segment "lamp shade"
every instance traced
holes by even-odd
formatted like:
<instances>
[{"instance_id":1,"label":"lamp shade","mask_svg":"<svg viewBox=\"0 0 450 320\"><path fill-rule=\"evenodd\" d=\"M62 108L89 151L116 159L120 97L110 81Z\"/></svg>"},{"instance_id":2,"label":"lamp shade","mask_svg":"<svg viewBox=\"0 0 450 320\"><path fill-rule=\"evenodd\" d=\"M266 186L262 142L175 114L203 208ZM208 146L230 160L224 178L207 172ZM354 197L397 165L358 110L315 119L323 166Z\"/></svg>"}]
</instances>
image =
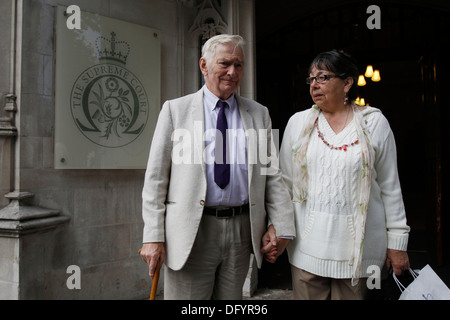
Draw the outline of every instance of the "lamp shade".
<instances>
[{"instance_id":1,"label":"lamp shade","mask_svg":"<svg viewBox=\"0 0 450 320\"><path fill-rule=\"evenodd\" d=\"M365 77L371 78L373 75L374 74L373 67L372 65L368 65L365 72Z\"/></svg>"},{"instance_id":2,"label":"lamp shade","mask_svg":"<svg viewBox=\"0 0 450 320\"><path fill-rule=\"evenodd\" d=\"M360 86L365 86L366 84L366 83L365 79L363 75L359 75L357 85Z\"/></svg>"},{"instance_id":3,"label":"lamp shade","mask_svg":"<svg viewBox=\"0 0 450 320\"><path fill-rule=\"evenodd\" d=\"M377 82L379 82L381 79L380 75L380 71L379 70L375 70L372 77L372 81Z\"/></svg>"}]
</instances>

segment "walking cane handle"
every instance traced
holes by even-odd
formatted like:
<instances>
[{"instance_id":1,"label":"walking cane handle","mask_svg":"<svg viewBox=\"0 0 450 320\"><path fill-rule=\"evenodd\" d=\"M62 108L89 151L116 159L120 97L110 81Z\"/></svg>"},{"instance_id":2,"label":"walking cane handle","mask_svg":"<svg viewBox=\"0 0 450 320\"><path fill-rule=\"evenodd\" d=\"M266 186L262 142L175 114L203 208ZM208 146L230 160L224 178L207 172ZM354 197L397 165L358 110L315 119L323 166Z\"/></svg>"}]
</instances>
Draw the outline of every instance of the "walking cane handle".
<instances>
[{"instance_id":1,"label":"walking cane handle","mask_svg":"<svg viewBox=\"0 0 450 320\"><path fill-rule=\"evenodd\" d=\"M155 300L157 288L158 286L160 272L161 266L158 264L153 278L151 292L149 301L150 300ZM139 255L141 251L141 249L140 248L138 251Z\"/></svg>"}]
</instances>

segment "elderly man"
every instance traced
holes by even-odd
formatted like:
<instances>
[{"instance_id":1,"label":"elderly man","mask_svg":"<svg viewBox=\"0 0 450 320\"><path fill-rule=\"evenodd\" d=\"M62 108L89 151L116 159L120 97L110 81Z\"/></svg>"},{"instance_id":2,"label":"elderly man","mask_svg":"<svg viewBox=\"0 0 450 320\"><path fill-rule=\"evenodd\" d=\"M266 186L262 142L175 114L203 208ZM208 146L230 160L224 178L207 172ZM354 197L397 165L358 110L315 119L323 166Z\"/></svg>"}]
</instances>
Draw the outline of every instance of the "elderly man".
<instances>
[{"instance_id":1,"label":"elderly man","mask_svg":"<svg viewBox=\"0 0 450 320\"><path fill-rule=\"evenodd\" d=\"M164 299L241 299L243 286L249 266L252 251L260 268L264 254L271 263L283 251L289 241L295 234L292 202L278 168L265 160L273 158L271 151L271 120L267 108L251 100L236 95L244 70L243 38L235 35L218 35L208 40L203 47L199 64L206 84L196 93L165 102L159 116L151 147L143 191L143 218L145 223L141 256L149 266L149 273L152 278L156 269L165 261L164 286Z\"/></svg>"}]
</instances>

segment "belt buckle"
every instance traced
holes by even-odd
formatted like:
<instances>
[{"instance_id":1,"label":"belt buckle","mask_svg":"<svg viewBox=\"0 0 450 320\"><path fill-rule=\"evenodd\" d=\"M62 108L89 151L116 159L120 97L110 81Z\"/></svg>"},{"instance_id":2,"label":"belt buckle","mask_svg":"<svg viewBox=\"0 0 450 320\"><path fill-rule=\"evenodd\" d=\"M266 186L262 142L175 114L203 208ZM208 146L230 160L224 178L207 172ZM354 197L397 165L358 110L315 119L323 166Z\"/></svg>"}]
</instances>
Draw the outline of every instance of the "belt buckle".
<instances>
[{"instance_id":1,"label":"belt buckle","mask_svg":"<svg viewBox=\"0 0 450 320\"><path fill-rule=\"evenodd\" d=\"M235 214L234 209L236 208L229 208L227 209L216 209L216 218L221 219L227 219L233 217ZM220 216L218 215L220 211L228 211L231 210L232 212L232 214L227 216Z\"/></svg>"}]
</instances>

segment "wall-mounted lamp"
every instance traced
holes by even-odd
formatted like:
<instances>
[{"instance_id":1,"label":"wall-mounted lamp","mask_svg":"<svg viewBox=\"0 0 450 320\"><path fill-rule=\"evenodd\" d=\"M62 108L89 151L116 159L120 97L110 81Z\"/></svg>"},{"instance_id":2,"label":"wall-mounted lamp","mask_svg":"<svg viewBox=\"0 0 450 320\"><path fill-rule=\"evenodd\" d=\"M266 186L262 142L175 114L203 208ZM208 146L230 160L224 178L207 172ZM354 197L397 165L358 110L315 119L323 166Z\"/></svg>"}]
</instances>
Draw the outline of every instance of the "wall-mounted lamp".
<instances>
[{"instance_id":1,"label":"wall-mounted lamp","mask_svg":"<svg viewBox=\"0 0 450 320\"><path fill-rule=\"evenodd\" d=\"M357 97L354 102L356 102L354 103L360 106L365 106L365 99L363 98Z\"/></svg>"},{"instance_id":2,"label":"wall-mounted lamp","mask_svg":"<svg viewBox=\"0 0 450 320\"><path fill-rule=\"evenodd\" d=\"M372 65L368 65L365 72L365 77L371 78L373 76L374 70L373 72L373 67Z\"/></svg>"},{"instance_id":3,"label":"wall-mounted lamp","mask_svg":"<svg viewBox=\"0 0 450 320\"><path fill-rule=\"evenodd\" d=\"M380 75L380 71L379 70L375 70L372 77L372 81L377 82L379 82L381 79Z\"/></svg>"},{"instance_id":4,"label":"wall-mounted lamp","mask_svg":"<svg viewBox=\"0 0 450 320\"><path fill-rule=\"evenodd\" d=\"M366 85L366 81L365 78L371 78L373 82L377 82L381 81L380 72L378 69L374 70L372 65L367 65L364 75L359 75L357 83L357 85L361 87ZM357 99L355 99L355 104L359 105L360 106L365 106L366 104L365 99L361 97L357 97Z\"/></svg>"},{"instance_id":5,"label":"wall-mounted lamp","mask_svg":"<svg viewBox=\"0 0 450 320\"><path fill-rule=\"evenodd\" d=\"M357 85L360 86L365 86L366 84L366 83L365 79L363 75L359 75Z\"/></svg>"}]
</instances>

